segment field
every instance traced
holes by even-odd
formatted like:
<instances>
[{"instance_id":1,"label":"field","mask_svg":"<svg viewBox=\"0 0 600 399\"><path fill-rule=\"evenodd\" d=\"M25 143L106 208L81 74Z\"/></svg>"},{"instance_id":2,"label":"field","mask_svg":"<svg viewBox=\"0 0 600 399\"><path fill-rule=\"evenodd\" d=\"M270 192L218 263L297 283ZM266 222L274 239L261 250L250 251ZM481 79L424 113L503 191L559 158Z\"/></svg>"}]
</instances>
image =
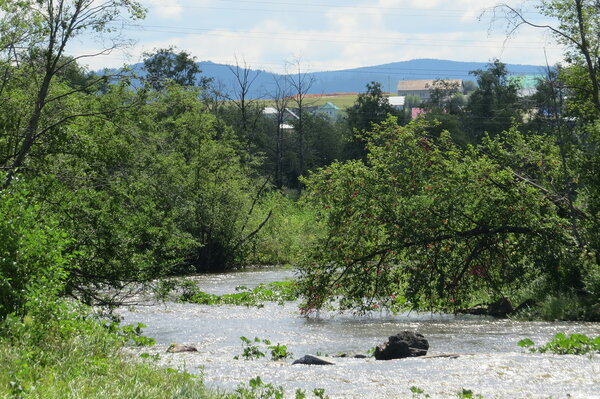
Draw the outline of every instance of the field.
<instances>
[{"instance_id":1,"label":"field","mask_svg":"<svg viewBox=\"0 0 600 399\"><path fill-rule=\"evenodd\" d=\"M329 102L333 103L338 107L344 110L351 106L355 103L359 93L327 93L325 94L311 94L306 96L305 104L308 106L321 106ZM262 100L265 106L268 106L270 102L269 100ZM394 94L391 93L385 93L386 96L390 96ZM293 104L289 107L293 108Z\"/></svg>"}]
</instances>

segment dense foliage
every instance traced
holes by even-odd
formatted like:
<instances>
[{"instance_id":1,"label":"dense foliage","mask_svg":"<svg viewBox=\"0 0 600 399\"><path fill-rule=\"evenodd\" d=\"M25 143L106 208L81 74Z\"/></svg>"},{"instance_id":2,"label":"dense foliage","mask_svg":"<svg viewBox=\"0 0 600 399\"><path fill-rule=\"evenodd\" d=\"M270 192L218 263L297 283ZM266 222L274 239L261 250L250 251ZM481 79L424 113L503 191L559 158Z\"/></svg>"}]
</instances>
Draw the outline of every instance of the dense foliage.
<instances>
[{"instance_id":1,"label":"dense foliage","mask_svg":"<svg viewBox=\"0 0 600 399\"><path fill-rule=\"evenodd\" d=\"M530 99L519 98L516 83L508 79L505 65L495 60L486 71L474 71L479 87L471 93L464 109L453 104L450 90L432 90L432 101L425 105L431 113L404 128L391 118L358 137L366 143L367 157L363 160L334 163L307 178L308 200L320 208L327 232L301 265L301 285L306 301L304 313L330 305L341 309L368 310L375 308L435 310L451 311L507 297L540 309L529 312L544 317L600 319L600 269L598 151L600 144L598 87L597 7L587 0L539 2L540 12L557 20L557 26L549 28L567 48L568 65L549 72L549 80L539 82L540 95ZM499 5L506 14L513 30L522 25L539 26L529 22L518 9Z\"/></svg>"},{"instance_id":2,"label":"dense foliage","mask_svg":"<svg viewBox=\"0 0 600 399\"><path fill-rule=\"evenodd\" d=\"M374 307L405 305L416 309L446 310L468 305L487 297L515 295L516 290L533 280L545 277L557 289L572 287L583 288L582 264L587 253L576 249L571 229L566 206L540 187L547 183L560 184L561 174L559 150L549 137L524 136L515 129L506 132L502 138L488 139L481 146L462 149L453 144L447 135L435 140L426 135L426 126L421 123L400 127L391 119L371 132L367 139L369 154L366 162L356 161L332 165L309 178L310 199L320 206L328 227L328 236L321 240L302 268L303 282L308 298L307 310L322 307L326 302L339 298L340 308L370 309Z\"/></svg>"}]
</instances>

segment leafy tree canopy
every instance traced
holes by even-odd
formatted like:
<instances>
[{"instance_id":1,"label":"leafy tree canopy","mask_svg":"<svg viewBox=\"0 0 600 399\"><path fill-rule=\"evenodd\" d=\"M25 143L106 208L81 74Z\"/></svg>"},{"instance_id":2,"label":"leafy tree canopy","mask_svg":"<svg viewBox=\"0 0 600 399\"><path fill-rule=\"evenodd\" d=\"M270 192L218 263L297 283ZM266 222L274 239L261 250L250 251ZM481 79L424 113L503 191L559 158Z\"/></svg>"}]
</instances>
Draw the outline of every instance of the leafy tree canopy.
<instances>
[{"instance_id":1,"label":"leafy tree canopy","mask_svg":"<svg viewBox=\"0 0 600 399\"><path fill-rule=\"evenodd\" d=\"M573 232L568 218L569 206L543 186L559 186L562 180L560 152L552 137L526 136L512 128L501 137L486 138L480 146L461 149L455 146L446 133L439 140L427 136L427 121L418 121L401 128L392 117L376 128L366 137L368 152L367 160L335 163L307 179L308 199L321 209L321 215L328 227L328 234L318 244L301 267L301 285L306 298L305 313L332 304L342 309L369 310L380 307L428 310L449 310L470 305L484 298L495 298L512 294L534 279L545 277L556 287L582 287L582 258L586 255L576 243L583 231Z\"/></svg>"},{"instance_id":2,"label":"leafy tree canopy","mask_svg":"<svg viewBox=\"0 0 600 399\"><path fill-rule=\"evenodd\" d=\"M480 142L486 133L496 135L509 128L513 123L521 120L521 109L517 92L518 88L516 84L508 79L508 72L505 64L495 59L486 70L478 70L471 72L477 79L478 87L469 97L467 108L469 114L467 124L474 142Z\"/></svg>"},{"instance_id":3,"label":"leafy tree canopy","mask_svg":"<svg viewBox=\"0 0 600 399\"><path fill-rule=\"evenodd\" d=\"M198 75L202 72L196 62L196 58L184 51L178 51L173 47L156 49L151 53L144 53L144 68L147 73L146 79L153 88L157 90L162 90L167 81L171 81L182 86L195 86L198 82ZM204 78L199 81L205 86L210 81Z\"/></svg>"}]
</instances>

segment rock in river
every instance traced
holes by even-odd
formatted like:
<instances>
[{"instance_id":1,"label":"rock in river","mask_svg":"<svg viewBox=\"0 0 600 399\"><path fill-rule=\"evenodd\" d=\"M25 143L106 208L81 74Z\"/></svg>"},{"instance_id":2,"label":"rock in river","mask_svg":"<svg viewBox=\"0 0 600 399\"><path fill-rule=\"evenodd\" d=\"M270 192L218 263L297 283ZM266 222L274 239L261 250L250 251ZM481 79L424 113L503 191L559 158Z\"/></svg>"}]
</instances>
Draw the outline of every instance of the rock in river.
<instances>
[{"instance_id":1,"label":"rock in river","mask_svg":"<svg viewBox=\"0 0 600 399\"><path fill-rule=\"evenodd\" d=\"M173 353L192 352L196 352L198 351L195 347L186 345L178 344L171 344L167 350L168 353Z\"/></svg>"},{"instance_id":2,"label":"rock in river","mask_svg":"<svg viewBox=\"0 0 600 399\"><path fill-rule=\"evenodd\" d=\"M334 365L334 363L330 362L314 356L310 355L306 355L301 358L296 360L292 363L293 365L297 364L312 365Z\"/></svg>"},{"instance_id":3,"label":"rock in river","mask_svg":"<svg viewBox=\"0 0 600 399\"><path fill-rule=\"evenodd\" d=\"M389 360L410 357L425 356L429 347L428 341L421 334L408 331L404 331L396 335L390 336L388 342L385 343L376 347L374 354L375 360Z\"/></svg>"}]
</instances>

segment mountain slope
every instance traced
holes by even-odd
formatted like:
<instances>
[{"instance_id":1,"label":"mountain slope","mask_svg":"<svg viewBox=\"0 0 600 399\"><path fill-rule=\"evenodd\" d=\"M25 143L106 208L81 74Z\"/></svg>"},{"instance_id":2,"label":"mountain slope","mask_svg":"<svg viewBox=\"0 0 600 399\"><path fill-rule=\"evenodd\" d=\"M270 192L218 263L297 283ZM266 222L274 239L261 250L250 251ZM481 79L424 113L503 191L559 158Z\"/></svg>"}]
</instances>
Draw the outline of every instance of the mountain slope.
<instances>
[{"instance_id":1,"label":"mountain slope","mask_svg":"<svg viewBox=\"0 0 600 399\"><path fill-rule=\"evenodd\" d=\"M432 59L418 59L379 65L335 71L316 72L311 74L314 78L314 82L308 94L317 94L346 92L364 92L367 83L374 81L381 83L384 91L395 92L398 80L432 79L445 78L474 80L469 72L478 69L486 69L487 62L462 62ZM229 65L205 61L199 63L203 76L210 77L221 84L222 88L232 97L234 92L235 78ZM253 76L258 73L249 93L249 98L269 98L274 91L274 79L282 76L265 71L251 70L249 75ZM544 74L544 67L530 65L507 64L510 74L521 75ZM137 64L133 68L140 71L144 64Z\"/></svg>"}]
</instances>

